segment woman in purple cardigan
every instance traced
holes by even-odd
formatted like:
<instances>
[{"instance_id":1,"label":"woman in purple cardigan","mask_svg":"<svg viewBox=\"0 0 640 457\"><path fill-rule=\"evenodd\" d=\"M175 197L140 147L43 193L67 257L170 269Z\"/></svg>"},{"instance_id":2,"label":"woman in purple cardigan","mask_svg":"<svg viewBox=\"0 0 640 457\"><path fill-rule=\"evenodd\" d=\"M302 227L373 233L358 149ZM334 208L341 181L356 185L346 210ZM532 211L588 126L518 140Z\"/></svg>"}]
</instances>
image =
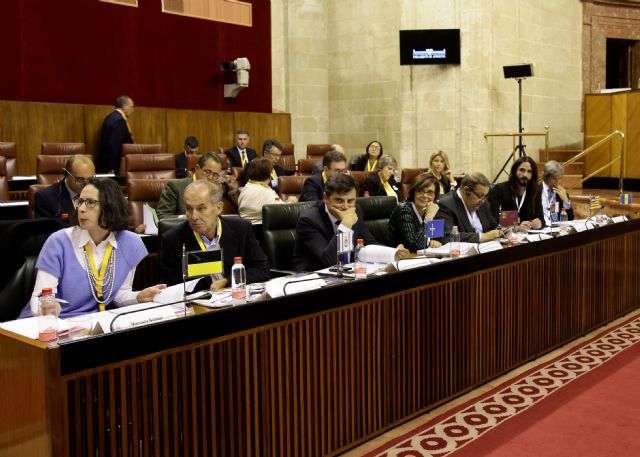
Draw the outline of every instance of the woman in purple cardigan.
<instances>
[{"instance_id":1,"label":"woman in purple cardigan","mask_svg":"<svg viewBox=\"0 0 640 457\"><path fill-rule=\"evenodd\" d=\"M38 296L43 288L52 288L56 298L62 299L60 318L99 311L112 304L118 306L152 301L155 295L166 286L161 284L136 292L131 289L137 264L148 254L139 236L127 230L128 218L127 206L117 183L109 179L90 178L76 201L76 210L71 221L71 227L57 231L48 238L40 253L36 264L37 272L36 281L30 302L23 311L20 318L38 314Z\"/></svg>"}]
</instances>

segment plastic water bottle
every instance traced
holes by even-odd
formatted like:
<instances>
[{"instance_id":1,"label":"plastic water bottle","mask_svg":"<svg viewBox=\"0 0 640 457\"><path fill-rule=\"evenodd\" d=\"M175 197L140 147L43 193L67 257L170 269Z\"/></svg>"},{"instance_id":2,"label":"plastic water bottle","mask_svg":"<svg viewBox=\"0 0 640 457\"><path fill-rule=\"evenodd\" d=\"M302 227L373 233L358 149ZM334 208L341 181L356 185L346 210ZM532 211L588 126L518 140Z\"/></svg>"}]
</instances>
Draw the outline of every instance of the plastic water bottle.
<instances>
[{"instance_id":1,"label":"plastic water bottle","mask_svg":"<svg viewBox=\"0 0 640 457\"><path fill-rule=\"evenodd\" d=\"M364 191L364 192L363 196L365 197L369 197L370 195L369 196L369 191Z\"/></svg>"},{"instance_id":2,"label":"plastic water bottle","mask_svg":"<svg viewBox=\"0 0 640 457\"><path fill-rule=\"evenodd\" d=\"M232 298L233 304L242 304L246 303L246 271L244 266L242 263L242 257L234 257L234 264L231 270L231 280Z\"/></svg>"},{"instance_id":3,"label":"plastic water bottle","mask_svg":"<svg viewBox=\"0 0 640 457\"><path fill-rule=\"evenodd\" d=\"M38 339L43 342L55 342L58 338L58 323L59 305L54 296L51 288L44 288L41 292L39 299L38 334Z\"/></svg>"},{"instance_id":4,"label":"plastic water bottle","mask_svg":"<svg viewBox=\"0 0 640 457\"><path fill-rule=\"evenodd\" d=\"M559 223L560 227L559 229L560 235L565 235L569 233L568 214L567 216L566 209L562 207L559 217Z\"/></svg>"},{"instance_id":5,"label":"plastic water bottle","mask_svg":"<svg viewBox=\"0 0 640 457\"><path fill-rule=\"evenodd\" d=\"M455 258L459 257L461 253L460 250L460 235L457 226L453 226L451 231L450 250L450 257Z\"/></svg>"},{"instance_id":6,"label":"plastic water bottle","mask_svg":"<svg viewBox=\"0 0 640 457\"><path fill-rule=\"evenodd\" d=\"M365 262L363 261L361 252L364 248L364 239L358 239L355 249L355 259L354 266L355 264L354 272L356 280L361 279L365 279L367 276L367 271Z\"/></svg>"}]
</instances>

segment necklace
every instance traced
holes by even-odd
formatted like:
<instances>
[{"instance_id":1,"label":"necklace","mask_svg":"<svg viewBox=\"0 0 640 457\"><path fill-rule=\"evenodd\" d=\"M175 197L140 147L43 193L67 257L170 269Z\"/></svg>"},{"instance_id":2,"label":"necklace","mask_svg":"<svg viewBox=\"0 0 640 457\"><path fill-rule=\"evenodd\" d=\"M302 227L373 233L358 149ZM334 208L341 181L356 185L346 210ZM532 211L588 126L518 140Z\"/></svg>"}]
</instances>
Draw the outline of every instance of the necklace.
<instances>
[{"instance_id":1,"label":"necklace","mask_svg":"<svg viewBox=\"0 0 640 457\"><path fill-rule=\"evenodd\" d=\"M112 295L115 276L115 257L109 248L105 256L100 273L97 272L93 261L93 256L89 257L91 250L87 243L84 252L84 267L86 273L92 296L98 304L100 311L104 311L106 303L110 300ZM103 287L107 282L109 285L109 291L105 295Z\"/></svg>"}]
</instances>

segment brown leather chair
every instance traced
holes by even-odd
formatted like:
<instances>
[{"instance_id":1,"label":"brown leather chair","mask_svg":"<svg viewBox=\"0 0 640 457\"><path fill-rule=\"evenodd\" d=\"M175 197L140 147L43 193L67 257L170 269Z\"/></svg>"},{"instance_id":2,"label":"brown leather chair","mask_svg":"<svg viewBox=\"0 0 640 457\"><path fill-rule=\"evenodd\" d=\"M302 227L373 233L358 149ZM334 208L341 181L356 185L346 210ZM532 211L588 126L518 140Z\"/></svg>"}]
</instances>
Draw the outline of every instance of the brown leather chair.
<instances>
[{"instance_id":1,"label":"brown leather chair","mask_svg":"<svg viewBox=\"0 0 640 457\"><path fill-rule=\"evenodd\" d=\"M41 155L61 155L68 156L78 154L85 154L85 143L41 143Z\"/></svg>"},{"instance_id":2,"label":"brown leather chair","mask_svg":"<svg viewBox=\"0 0 640 457\"><path fill-rule=\"evenodd\" d=\"M240 167L232 167L232 175L241 186L243 182L244 171L244 168Z\"/></svg>"},{"instance_id":3,"label":"brown leather chair","mask_svg":"<svg viewBox=\"0 0 640 457\"><path fill-rule=\"evenodd\" d=\"M127 181L128 189L128 205L130 216L130 224L135 227L143 223L143 207L145 203L154 208L156 208L161 193L167 181L166 179L139 179L133 178Z\"/></svg>"},{"instance_id":4,"label":"brown leather chair","mask_svg":"<svg viewBox=\"0 0 640 457\"><path fill-rule=\"evenodd\" d=\"M189 154L187 158L187 173L189 176L193 174L196 165L200 159L202 155L200 154Z\"/></svg>"},{"instance_id":5,"label":"brown leather chair","mask_svg":"<svg viewBox=\"0 0 640 457\"><path fill-rule=\"evenodd\" d=\"M119 175L124 177L126 172L125 167L125 157L130 154L164 154L164 147L160 144L123 144L122 149L122 155L120 164ZM175 158L173 167L175 168Z\"/></svg>"},{"instance_id":6,"label":"brown leather chair","mask_svg":"<svg viewBox=\"0 0 640 457\"><path fill-rule=\"evenodd\" d=\"M6 176L10 179L17 174L17 155L16 144L13 142L0 142L0 156L6 157L6 169L7 167Z\"/></svg>"},{"instance_id":7,"label":"brown leather chair","mask_svg":"<svg viewBox=\"0 0 640 457\"><path fill-rule=\"evenodd\" d=\"M224 153L218 153L218 156L221 158L223 166L223 170L228 170L229 164L228 158L226 154Z\"/></svg>"},{"instance_id":8,"label":"brown leather chair","mask_svg":"<svg viewBox=\"0 0 640 457\"><path fill-rule=\"evenodd\" d=\"M278 188L280 199L283 201L287 201L287 198L291 196L299 197L303 188L304 182L307 178L307 176L278 176Z\"/></svg>"},{"instance_id":9,"label":"brown leather chair","mask_svg":"<svg viewBox=\"0 0 640 457\"><path fill-rule=\"evenodd\" d=\"M414 178L418 175L427 171L427 168L404 168L401 172L400 188L399 190L398 201L404 201L408 198L409 190L410 186Z\"/></svg>"},{"instance_id":10,"label":"brown leather chair","mask_svg":"<svg viewBox=\"0 0 640 457\"><path fill-rule=\"evenodd\" d=\"M370 174L369 172L361 171L351 171L350 173L355 180L358 186L358 194L360 194L364 183L366 179Z\"/></svg>"},{"instance_id":11,"label":"brown leather chair","mask_svg":"<svg viewBox=\"0 0 640 457\"><path fill-rule=\"evenodd\" d=\"M286 171L290 173L295 172L295 165L296 165L294 153L294 145L290 143L284 143L283 146L282 154L279 165Z\"/></svg>"},{"instance_id":12,"label":"brown leather chair","mask_svg":"<svg viewBox=\"0 0 640 457\"><path fill-rule=\"evenodd\" d=\"M39 191L49 186L51 184L34 184L29 186L28 191L28 217L32 220L35 216L33 210L35 202L35 194Z\"/></svg>"},{"instance_id":13,"label":"brown leather chair","mask_svg":"<svg viewBox=\"0 0 640 457\"><path fill-rule=\"evenodd\" d=\"M38 155L36 163L36 171L37 183L50 185L55 183L64 178L64 174L63 170L68 159L69 159L70 155Z\"/></svg>"},{"instance_id":14,"label":"brown leather chair","mask_svg":"<svg viewBox=\"0 0 640 457\"><path fill-rule=\"evenodd\" d=\"M175 179L175 157L171 154L130 154L125 157L125 180L128 188L128 181L131 179Z\"/></svg>"},{"instance_id":15,"label":"brown leather chair","mask_svg":"<svg viewBox=\"0 0 640 457\"><path fill-rule=\"evenodd\" d=\"M313 168L315 164L322 161L322 157L318 156L312 158L300 159L298 162L298 171L301 176L308 176L313 174Z\"/></svg>"},{"instance_id":16,"label":"brown leather chair","mask_svg":"<svg viewBox=\"0 0 640 457\"><path fill-rule=\"evenodd\" d=\"M0 201L6 201L10 200L10 196L9 192L7 170L7 160L5 156L0 156Z\"/></svg>"},{"instance_id":17,"label":"brown leather chair","mask_svg":"<svg viewBox=\"0 0 640 457\"><path fill-rule=\"evenodd\" d=\"M331 144L307 144L307 158L318 157L322 158L331 148Z\"/></svg>"}]
</instances>

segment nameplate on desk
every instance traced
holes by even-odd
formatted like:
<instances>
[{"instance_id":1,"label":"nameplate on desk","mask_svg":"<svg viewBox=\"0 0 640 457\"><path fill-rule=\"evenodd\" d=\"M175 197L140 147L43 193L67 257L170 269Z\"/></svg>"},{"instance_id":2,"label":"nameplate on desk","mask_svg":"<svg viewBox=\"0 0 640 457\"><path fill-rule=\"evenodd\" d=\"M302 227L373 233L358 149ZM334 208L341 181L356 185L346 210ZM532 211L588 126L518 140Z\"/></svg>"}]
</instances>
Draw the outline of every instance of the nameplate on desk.
<instances>
[{"instance_id":1,"label":"nameplate on desk","mask_svg":"<svg viewBox=\"0 0 640 457\"><path fill-rule=\"evenodd\" d=\"M16 201L4 201L0 202L0 207L17 207L28 206L28 201L18 200Z\"/></svg>"},{"instance_id":2,"label":"nameplate on desk","mask_svg":"<svg viewBox=\"0 0 640 457\"><path fill-rule=\"evenodd\" d=\"M36 179L36 175L33 175L29 176L14 176L8 181L29 181L31 180L35 181Z\"/></svg>"},{"instance_id":3,"label":"nameplate on desk","mask_svg":"<svg viewBox=\"0 0 640 457\"><path fill-rule=\"evenodd\" d=\"M120 316L113 325L113 330L124 330L124 329L147 325L162 321L177 318L174 309L170 306L163 307L147 310L142 310L129 314Z\"/></svg>"}]
</instances>

